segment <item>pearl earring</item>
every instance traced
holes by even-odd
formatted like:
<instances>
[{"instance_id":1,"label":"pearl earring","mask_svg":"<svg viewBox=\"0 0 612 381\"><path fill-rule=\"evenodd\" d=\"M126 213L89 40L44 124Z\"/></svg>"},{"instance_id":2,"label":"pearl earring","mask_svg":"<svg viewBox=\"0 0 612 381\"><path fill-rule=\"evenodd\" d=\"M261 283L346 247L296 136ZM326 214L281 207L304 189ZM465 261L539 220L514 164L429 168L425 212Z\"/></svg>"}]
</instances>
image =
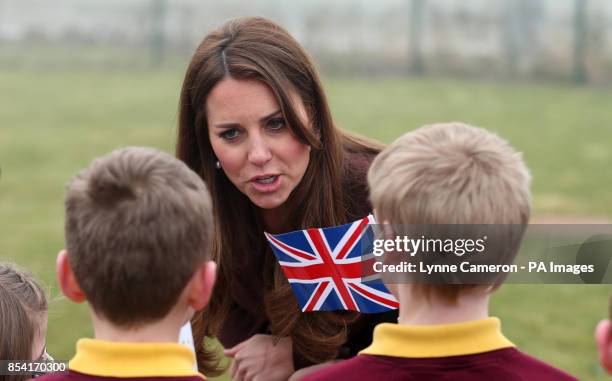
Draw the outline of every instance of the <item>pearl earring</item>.
<instances>
[{"instance_id":1,"label":"pearl earring","mask_svg":"<svg viewBox=\"0 0 612 381\"><path fill-rule=\"evenodd\" d=\"M221 165L218 159L215 164L216 169L219 169L217 170L221 169Z\"/></svg>"}]
</instances>

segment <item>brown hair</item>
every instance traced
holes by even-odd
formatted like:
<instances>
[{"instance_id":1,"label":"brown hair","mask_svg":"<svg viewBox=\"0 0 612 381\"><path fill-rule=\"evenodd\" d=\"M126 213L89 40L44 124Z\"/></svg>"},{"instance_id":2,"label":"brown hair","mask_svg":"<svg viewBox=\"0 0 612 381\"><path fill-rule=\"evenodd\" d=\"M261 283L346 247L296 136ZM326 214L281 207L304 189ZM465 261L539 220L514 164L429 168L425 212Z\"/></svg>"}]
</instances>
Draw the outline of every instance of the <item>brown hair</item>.
<instances>
[{"instance_id":1,"label":"brown hair","mask_svg":"<svg viewBox=\"0 0 612 381\"><path fill-rule=\"evenodd\" d=\"M65 233L70 262L77 280L94 310L115 324L125 326L154 321L164 317L175 304L197 266L207 260L212 233L212 207L207 188L200 178L184 164L170 155L151 148L128 147L114 151L93 161L90 166L72 179L67 187L65 203L66 211Z\"/></svg>"},{"instance_id":2,"label":"brown hair","mask_svg":"<svg viewBox=\"0 0 612 381\"><path fill-rule=\"evenodd\" d=\"M312 147L308 167L299 185L294 189L286 203L290 212L285 221L286 231L317 226L332 226L347 222L350 201L342 194L343 159L346 152L378 153L380 147L373 143L337 130L334 126L325 94L318 75L311 60L299 44L281 26L262 18L239 18L230 21L206 36L196 51L187 70L180 98L178 139L176 154L210 185L214 206L216 226L213 242L213 257L220 266L214 294L207 308L194 319L194 333L199 364L206 374L218 373L218 360L213 352L204 351L203 336L217 336L230 306L232 285L242 253L267 253L263 276L265 284L265 311L269 319L271 333L278 336L292 336L294 352L311 362L316 363L336 358L339 346L346 340L346 324L355 318L355 314L323 313L301 314L290 287L264 241L263 228L255 207L229 180L222 172L215 169L215 157L209 140L205 105L207 97L216 84L226 77L263 82L274 92L289 127L296 138ZM307 110L313 129L306 128L296 113L293 94L297 94Z\"/></svg>"},{"instance_id":3,"label":"brown hair","mask_svg":"<svg viewBox=\"0 0 612 381\"><path fill-rule=\"evenodd\" d=\"M452 224L472 225L483 224L502 224L495 240L501 242L508 251L503 260L511 262L518 250L530 213L531 199L529 187L531 177L520 153L516 152L507 142L489 131L460 123L447 123L426 126L405 134L397 139L378 155L371 166L368 175L371 201L379 220L395 224L447 225ZM434 292L448 300L455 301L459 293L475 286L450 284L416 284L423 293Z\"/></svg>"},{"instance_id":4,"label":"brown hair","mask_svg":"<svg viewBox=\"0 0 612 381\"><path fill-rule=\"evenodd\" d=\"M15 266L0 262L0 360L32 360L32 346L34 339L41 328L39 323L48 309L47 299L43 290L37 281L27 272L20 269ZM0 375L0 381L16 381L27 380L30 376L12 376Z\"/></svg>"}]
</instances>

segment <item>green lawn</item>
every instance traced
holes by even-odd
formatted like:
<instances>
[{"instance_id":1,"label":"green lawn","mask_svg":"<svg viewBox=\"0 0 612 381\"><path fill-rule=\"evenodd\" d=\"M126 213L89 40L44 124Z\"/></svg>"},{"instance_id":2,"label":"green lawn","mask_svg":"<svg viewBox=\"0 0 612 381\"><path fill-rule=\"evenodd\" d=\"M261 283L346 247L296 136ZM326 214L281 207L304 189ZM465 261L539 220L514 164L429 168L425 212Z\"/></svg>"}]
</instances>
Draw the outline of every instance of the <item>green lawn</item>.
<instances>
[{"instance_id":1,"label":"green lawn","mask_svg":"<svg viewBox=\"0 0 612 381\"><path fill-rule=\"evenodd\" d=\"M169 151L173 151L177 105L182 75L180 71L143 72L61 71L0 71L0 218L0 257L25 266L48 285L53 300L49 322L48 349L58 360L72 357L75 339L92 334L86 308L72 304L61 298L54 277L54 256L63 246L63 189L68 179L97 156L124 145L154 146ZM443 121L466 121L498 132L523 152L533 174L534 207L536 215L612 217L612 177L608 164L612 162L610 112L612 93L589 88L579 88L550 84L482 83L425 79L343 80L325 79L335 119L340 126L388 142L403 132L427 123ZM592 334L596 322L606 314L610 287L578 285L507 285L494 298L492 312L503 319L506 333L520 348L579 376L585 380L604 380L603 372L598 368Z\"/></svg>"}]
</instances>

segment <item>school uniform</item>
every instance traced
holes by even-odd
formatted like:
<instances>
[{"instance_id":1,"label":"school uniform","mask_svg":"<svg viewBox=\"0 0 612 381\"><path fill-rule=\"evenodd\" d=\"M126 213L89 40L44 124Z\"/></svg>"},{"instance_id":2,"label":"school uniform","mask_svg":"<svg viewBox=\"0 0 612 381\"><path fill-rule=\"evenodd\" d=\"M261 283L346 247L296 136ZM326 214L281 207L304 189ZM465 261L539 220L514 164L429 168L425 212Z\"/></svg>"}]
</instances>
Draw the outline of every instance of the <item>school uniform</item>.
<instances>
[{"instance_id":1,"label":"school uniform","mask_svg":"<svg viewBox=\"0 0 612 381\"><path fill-rule=\"evenodd\" d=\"M499 319L493 317L485 319L452 324L421 326L409 326L385 323L375 327L372 344L355 357L323 369L302 379L302 381L335 381L347 379L354 381L376 380L393 381L433 380L474 381L482 380L511 381L519 380L524 381L573 381L578 379L520 351L501 333L501 324Z\"/></svg>"}]
</instances>

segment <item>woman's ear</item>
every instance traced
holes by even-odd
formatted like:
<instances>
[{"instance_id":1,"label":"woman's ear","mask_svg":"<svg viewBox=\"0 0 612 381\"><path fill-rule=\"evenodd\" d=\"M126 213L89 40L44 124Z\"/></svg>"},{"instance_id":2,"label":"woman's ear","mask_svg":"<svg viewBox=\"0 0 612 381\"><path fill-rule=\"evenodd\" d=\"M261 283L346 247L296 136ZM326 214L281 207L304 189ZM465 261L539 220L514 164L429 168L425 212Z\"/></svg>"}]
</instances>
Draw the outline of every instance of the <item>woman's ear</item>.
<instances>
[{"instance_id":1,"label":"woman's ear","mask_svg":"<svg viewBox=\"0 0 612 381\"><path fill-rule=\"evenodd\" d=\"M63 294L71 300L77 303L80 303L86 300L85 294L81 289L75 277L70 264L68 252L65 250L61 250L58 254L56 262L56 272L58 281Z\"/></svg>"}]
</instances>

